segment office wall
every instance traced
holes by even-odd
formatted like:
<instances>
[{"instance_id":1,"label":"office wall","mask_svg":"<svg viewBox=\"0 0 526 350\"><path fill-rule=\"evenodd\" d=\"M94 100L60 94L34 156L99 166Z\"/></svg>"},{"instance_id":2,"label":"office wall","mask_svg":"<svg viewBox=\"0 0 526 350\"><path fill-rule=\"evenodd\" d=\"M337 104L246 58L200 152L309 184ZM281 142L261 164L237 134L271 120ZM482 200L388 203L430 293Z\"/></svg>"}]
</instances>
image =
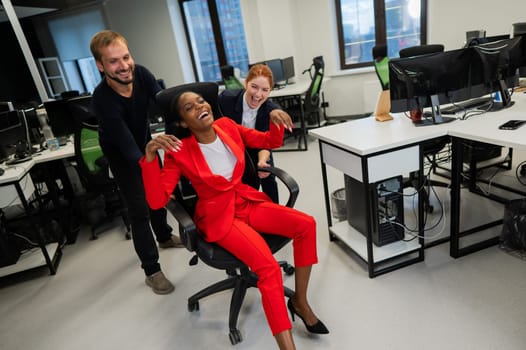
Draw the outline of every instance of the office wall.
<instances>
[{"instance_id":1,"label":"office wall","mask_svg":"<svg viewBox=\"0 0 526 350\"><path fill-rule=\"evenodd\" d=\"M331 104L327 112L330 116L357 114L373 111L376 94L381 90L373 69L367 69L351 72L342 72L339 68L336 26L335 19L334 0L243 0L257 3L250 7L248 16L257 18L260 27L256 28L246 24L248 32L263 32L257 46L264 51L257 54L265 56L269 52L273 55L284 54L285 50L277 51L278 45L274 46L276 42L285 43L296 41L292 46L297 53L295 57L296 73L300 73L303 68L308 66L311 58L319 54L323 54L326 64L326 75L332 79L324 85L325 95ZM443 43L448 50L460 47L464 44L465 31L475 29L486 29L489 35L509 32L511 23L526 21L526 3L522 0L509 0L497 2L488 0L428 0L428 43ZM281 10L290 14L290 18L286 19L278 14ZM268 48L273 47L271 52Z\"/></svg>"},{"instance_id":2,"label":"office wall","mask_svg":"<svg viewBox=\"0 0 526 350\"><path fill-rule=\"evenodd\" d=\"M188 80L188 73L192 68L189 63L188 53L179 51L170 14L177 0L151 0L147 1L135 0L107 0L103 7L110 28L119 32L127 38L130 50L136 62L145 66L158 78L164 79L167 86L179 84ZM184 38L184 33L177 32Z\"/></svg>"}]
</instances>

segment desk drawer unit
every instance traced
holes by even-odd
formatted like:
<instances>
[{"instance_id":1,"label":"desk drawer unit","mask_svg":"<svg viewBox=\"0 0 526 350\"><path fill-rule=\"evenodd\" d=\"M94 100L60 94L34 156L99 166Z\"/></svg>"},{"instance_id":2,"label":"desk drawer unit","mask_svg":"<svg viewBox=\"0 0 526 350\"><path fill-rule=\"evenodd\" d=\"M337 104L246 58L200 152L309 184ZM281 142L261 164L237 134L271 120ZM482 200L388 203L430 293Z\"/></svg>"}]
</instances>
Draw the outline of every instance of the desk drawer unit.
<instances>
[{"instance_id":1,"label":"desk drawer unit","mask_svg":"<svg viewBox=\"0 0 526 350\"><path fill-rule=\"evenodd\" d=\"M327 164L341 171L347 175L361 182L364 182L362 164L362 157L367 157L367 171L369 184L410 172L419 170L419 145L409 147L370 156L359 156L328 144L322 143L322 161Z\"/></svg>"}]
</instances>

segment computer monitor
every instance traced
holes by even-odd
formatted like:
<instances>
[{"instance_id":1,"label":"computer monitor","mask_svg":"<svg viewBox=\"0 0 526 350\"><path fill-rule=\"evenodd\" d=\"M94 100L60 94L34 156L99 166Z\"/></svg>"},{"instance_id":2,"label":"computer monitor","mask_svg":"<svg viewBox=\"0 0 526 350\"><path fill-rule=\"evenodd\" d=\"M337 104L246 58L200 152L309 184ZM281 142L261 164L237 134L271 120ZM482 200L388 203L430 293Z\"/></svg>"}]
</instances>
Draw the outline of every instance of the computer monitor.
<instances>
[{"instance_id":1,"label":"computer monitor","mask_svg":"<svg viewBox=\"0 0 526 350\"><path fill-rule=\"evenodd\" d=\"M14 154L18 154L20 159L27 158L28 154L26 131L25 125L19 112L15 110L15 111L0 112L0 162L6 161Z\"/></svg>"},{"instance_id":2,"label":"computer monitor","mask_svg":"<svg viewBox=\"0 0 526 350\"><path fill-rule=\"evenodd\" d=\"M471 83L478 91L482 86L482 90L479 94L485 93L498 93L501 101L492 105L492 110L495 110L508 107L512 105L511 96L508 89L518 85L518 70L522 63L523 59L523 51L522 42L521 37L500 39L506 36L497 36L483 44L471 46L474 53L471 67L472 71L471 79Z\"/></svg>"},{"instance_id":3,"label":"computer monitor","mask_svg":"<svg viewBox=\"0 0 526 350\"><path fill-rule=\"evenodd\" d=\"M74 134L76 126L75 118L70 111L68 104L68 100L54 100L44 102L44 107L46 111L49 124L53 132L54 136L60 139L65 139L71 135Z\"/></svg>"},{"instance_id":4,"label":"computer monitor","mask_svg":"<svg viewBox=\"0 0 526 350\"><path fill-rule=\"evenodd\" d=\"M517 37L521 37L522 55L522 59L521 64L519 69L519 73L520 77L526 77L526 22L522 22L520 23L514 23L512 26L512 36L513 38Z\"/></svg>"},{"instance_id":5,"label":"computer monitor","mask_svg":"<svg viewBox=\"0 0 526 350\"><path fill-rule=\"evenodd\" d=\"M488 42L466 48L412 57L394 59L390 60L390 84L391 112L403 112L428 107L432 108L432 123L439 123L452 120L441 116L439 105L458 102L482 96L495 92L500 92L503 101L500 105L493 103L497 107L507 107L512 105L509 96L508 88L518 85L518 78L516 73L522 58L521 54L522 46L519 38L498 40L493 41L490 37Z\"/></svg>"},{"instance_id":6,"label":"computer monitor","mask_svg":"<svg viewBox=\"0 0 526 350\"><path fill-rule=\"evenodd\" d=\"M0 112L15 111L13 103L10 101L0 101Z\"/></svg>"},{"instance_id":7,"label":"computer monitor","mask_svg":"<svg viewBox=\"0 0 526 350\"><path fill-rule=\"evenodd\" d=\"M282 63L282 59L270 59L272 60L267 60L266 59L265 64L269 67L273 74L274 84L275 88L286 84L286 78L284 74Z\"/></svg>"},{"instance_id":8,"label":"computer monitor","mask_svg":"<svg viewBox=\"0 0 526 350\"><path fill-rule=\"evenodd\" d=\"M283 58L282 61L282 66L284 77L286 81L287 84L289 84L291 79L295 77L294 60L293 56L288 56L290 57Z\"/></svg>"},{"instance_id":9,"label":"computer monitor","mask_svg":"<svg viewBox=\"0 0 526 350\"><path fill-rule=\"evenodd\" d=\"M452 120L441 116L439 106L443 104L462 101L471 98L470 92L468 88L470 76L471 51L464 49L447 51L402 58L394 58L389 61L389 72L391 107L391 112L402 112L414 110L422 110L427 107L432 107L433 124Z\"/></svg>"}]
</instances>

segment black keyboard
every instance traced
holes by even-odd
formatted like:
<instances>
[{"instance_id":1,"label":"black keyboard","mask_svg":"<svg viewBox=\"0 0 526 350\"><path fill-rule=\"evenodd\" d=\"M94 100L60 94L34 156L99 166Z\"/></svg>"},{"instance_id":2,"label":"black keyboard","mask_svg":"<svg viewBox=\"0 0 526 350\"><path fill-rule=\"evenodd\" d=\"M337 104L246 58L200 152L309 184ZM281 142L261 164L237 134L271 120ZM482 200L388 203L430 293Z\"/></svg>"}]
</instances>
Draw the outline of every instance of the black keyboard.
<instances>
[{"instance_id":1,"label":"black keyboard","mask_svg":"<svg viewBox=\"0 0 526 350\"><path fill-rule=\"evenodd\" d=\"M491 101L491 97L486 97L482 98L478 98L459 103L447 107L441 108L441 113L444 114L455 114L459 112L463 112L463 111L487 105L492 102Z\"/></svg>"}]
</instances>

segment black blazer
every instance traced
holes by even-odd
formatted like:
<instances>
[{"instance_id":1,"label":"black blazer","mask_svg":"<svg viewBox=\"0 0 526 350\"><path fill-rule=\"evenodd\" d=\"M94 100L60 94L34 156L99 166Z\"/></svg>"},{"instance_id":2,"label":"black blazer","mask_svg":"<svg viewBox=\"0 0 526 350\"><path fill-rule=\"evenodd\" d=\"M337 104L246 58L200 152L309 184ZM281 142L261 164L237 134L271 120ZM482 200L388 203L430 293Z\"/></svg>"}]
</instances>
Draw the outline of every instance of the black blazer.
<instances>
[{"instance_id":1,"label":"black blazer","mask_svg":"<svg viewBox=\"0 0 526 350\"><path fill-rule=\"evenodd\" d=\"M232 90L228 89L223 91L219 96L219 106L223 115L233 119L236 123L241 124L242 122L244 89L236 90ZM257 113L255 129L261 131L267 131L269 128L270 116L270 112L275 109L279 109L281 107L268 99L260 106Z\"/></svg>"}]
</instances>

